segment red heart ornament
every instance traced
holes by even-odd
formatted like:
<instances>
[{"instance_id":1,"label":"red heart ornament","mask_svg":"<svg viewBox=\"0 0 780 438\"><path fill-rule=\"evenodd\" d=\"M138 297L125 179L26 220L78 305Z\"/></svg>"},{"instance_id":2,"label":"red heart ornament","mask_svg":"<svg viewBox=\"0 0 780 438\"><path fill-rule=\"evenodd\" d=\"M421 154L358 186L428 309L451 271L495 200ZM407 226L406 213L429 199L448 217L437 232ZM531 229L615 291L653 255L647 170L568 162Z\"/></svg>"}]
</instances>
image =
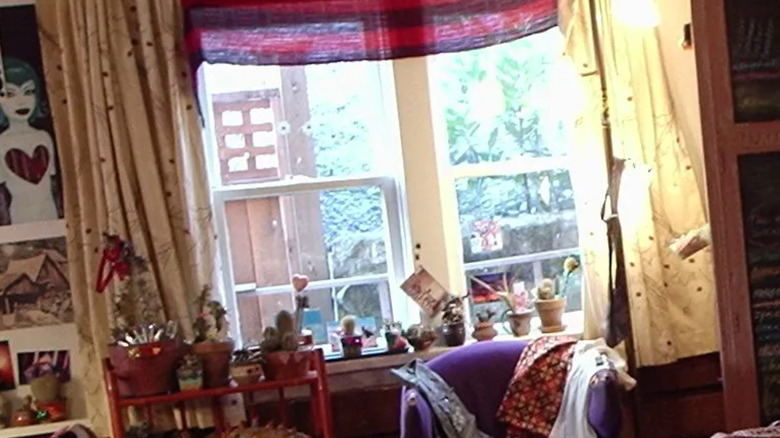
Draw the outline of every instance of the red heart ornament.
<instances>
[{"instance_id":1,"label":"red heart ornament","mask_svg":"<svg viewBox=\"0 0 780 438\"><path fill-rule=\"evenodd\" d=\"M35 149L32 157L20 149L14 148L5 153L5 162L8 168L17 176L33 184L38 184L45 175L50 163L50 158L49 153L46 147L42 145L38 145Z\"/></svg>"},{"instance_id":2,"label":"red heart ornament","mask_svg":"<svg viewBox=\"0 0 780 438\"><path fill-rule=\"evenodd\" d=\"M309 278L304 275L297 274L292 277L292 285L296 292L302 292L307 286L309 282Z\"/></svg>"}]
</instances>

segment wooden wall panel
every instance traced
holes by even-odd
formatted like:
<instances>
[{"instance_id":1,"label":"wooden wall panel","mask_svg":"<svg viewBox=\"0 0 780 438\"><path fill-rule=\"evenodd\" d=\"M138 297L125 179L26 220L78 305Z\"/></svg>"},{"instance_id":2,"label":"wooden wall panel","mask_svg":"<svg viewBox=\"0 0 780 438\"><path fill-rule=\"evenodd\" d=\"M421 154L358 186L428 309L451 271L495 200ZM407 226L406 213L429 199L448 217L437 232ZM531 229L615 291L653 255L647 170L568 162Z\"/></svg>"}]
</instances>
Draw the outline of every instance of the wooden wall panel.
<instances>
[{"instance_id":1,"label":"wooden wall panel","mask_svg":"<svg viewBox=\"0 0 780 438\"><path fill-rule=\"evenodd\" d=\"M638 373L638 408L635 414L640 438L708 438L716 432L725 430L723 394L721 380L720 364L718 353L682 360L674 364L664 366L641 368Z\"/></svg>"}]
</instances>

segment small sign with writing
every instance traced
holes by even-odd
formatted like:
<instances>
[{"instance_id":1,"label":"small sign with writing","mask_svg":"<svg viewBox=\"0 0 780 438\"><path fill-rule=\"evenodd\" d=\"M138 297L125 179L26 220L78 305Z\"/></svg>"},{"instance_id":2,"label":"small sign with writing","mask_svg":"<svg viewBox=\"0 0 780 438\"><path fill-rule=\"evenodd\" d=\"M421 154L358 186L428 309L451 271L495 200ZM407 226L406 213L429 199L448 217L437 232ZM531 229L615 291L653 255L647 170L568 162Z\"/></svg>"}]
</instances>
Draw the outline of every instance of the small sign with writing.
<instances>
[{"instance_id":1,"label":"small sign with writing","mask_svg":"<svg viewBox=\"0 0 780 438\"><path fill-rule=\"evenodd\" d=\"M401 289L415 301L431 318L440 312L449 295L446 289L439 283L435 279L428 271L421 267L418 271L413 274L401 285Z\"/></svg>"}]
</instances>

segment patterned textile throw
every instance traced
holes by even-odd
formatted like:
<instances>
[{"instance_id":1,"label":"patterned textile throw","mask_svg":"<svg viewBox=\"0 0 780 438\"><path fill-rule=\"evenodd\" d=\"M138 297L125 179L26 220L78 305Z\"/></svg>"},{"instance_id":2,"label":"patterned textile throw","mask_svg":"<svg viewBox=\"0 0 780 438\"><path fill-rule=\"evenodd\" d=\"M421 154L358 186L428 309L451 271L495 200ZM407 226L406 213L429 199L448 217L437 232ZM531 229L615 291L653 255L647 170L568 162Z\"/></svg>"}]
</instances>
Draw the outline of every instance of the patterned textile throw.
<instances>
[{"instance_id":1,"label":"patterned textile throw","mask_svg":"<svg viewBox=\"0 0 780 438\"><path fill-rule=\"evenodd\" d=\"M712 438L727 438L748 437L759 438L757 437L766 438L780 438L780 421L774 423L770 426L765 428L749 429L735 432L731 434L726 434L720 433L713 436Z\"/></svg>"},{"instance_id":2,"label":"patterned textile throw","mask_svg":"<svg viewBox=\"0 0 780 438\"><path fill-rule=\"evenodd\" d=\"M557 26L557 0L551 0L273 0L181 0L185 14L187 50L195 72L201 62L259 65L287 65L366 60L383 60L473 49L507 42Z\"/></svg>"},{"instance_id":3,"label":"patterned textile throw","mask_svg":"<svg viewBox=\"0 0 780 438\"><path fill-rule=\"evenodd\" d=\"M546 336L537 339L526 347L519 360L513 376L497 415L498 420L507 424L507 438L533 438L541 436L546 437L550 434L560 408L567 376L571 363L573 352L577 339L569 336Z\"/></svg>"}]
</instances>

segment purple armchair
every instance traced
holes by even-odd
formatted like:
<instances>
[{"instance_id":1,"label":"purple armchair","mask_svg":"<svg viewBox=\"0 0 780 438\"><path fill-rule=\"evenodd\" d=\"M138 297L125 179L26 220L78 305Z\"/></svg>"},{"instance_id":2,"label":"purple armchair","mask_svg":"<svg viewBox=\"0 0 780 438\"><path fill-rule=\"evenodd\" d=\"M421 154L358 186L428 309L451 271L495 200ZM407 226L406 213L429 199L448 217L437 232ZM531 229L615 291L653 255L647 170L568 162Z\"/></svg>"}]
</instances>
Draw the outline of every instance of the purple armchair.
<instances>
[{"instance_id":1,"label":"purple armchair","mask_svg":"<svg viewBox=\"0 0 780 438\"><path fill-rule=\"evenodd\" d=\"M513 375L514 369L527 342L516 342L482 342L459 348L444 354L428 362L428 367L439 374L455 391L468 410L475 415L478 428L483 432L495 438L506 438L506 427L496 420L496 414ZM614 375L601 380L589 389L588 421L600 438L616 438L620 435L621 424L620 391ZM434 438L435 418L429 404L415 389L406 387L402 393L401 402L401 438Z\"/></svg>"}]
</instances>

